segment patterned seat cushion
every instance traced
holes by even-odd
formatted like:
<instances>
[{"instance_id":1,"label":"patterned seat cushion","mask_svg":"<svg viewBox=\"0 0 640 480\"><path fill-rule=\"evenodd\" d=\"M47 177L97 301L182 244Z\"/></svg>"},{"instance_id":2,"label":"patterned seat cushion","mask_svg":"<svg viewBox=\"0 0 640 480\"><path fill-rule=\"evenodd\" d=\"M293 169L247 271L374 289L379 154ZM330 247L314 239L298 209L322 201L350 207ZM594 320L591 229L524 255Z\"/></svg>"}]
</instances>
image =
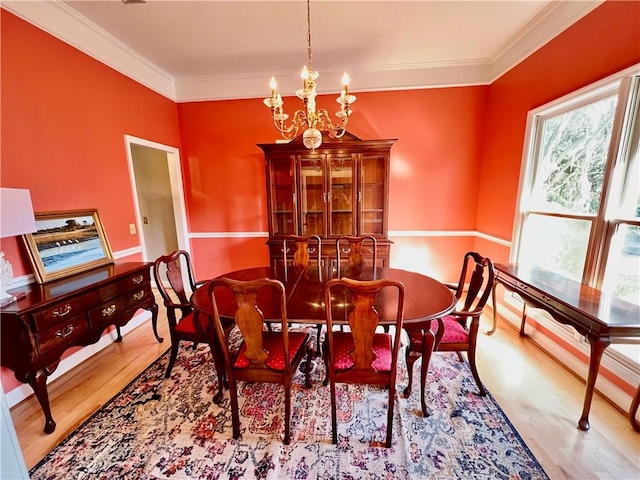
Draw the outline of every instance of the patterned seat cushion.
<instances>
[{"instance_id":1,"label":"patterned seat cushion","mask_svg":"<svg viewBox=\"0 0 640 480\"><path fill-rule=\"evenodd\" d=\"M445 329L441 344L448 343L464 343L468 342L468 332L452 315L447 315L442 318ZM406 330L411 340L412 350L417 350L421 348L422 344L422 335L421 330L411 329L407 326ZM438 322L434 319L431 323L431 330L434 335L437 334L438 328Z\"/></svg>"},{"instance_id":2,"label":"patterned seat cushion","mask_svg":"<svg viewBox=\"0 0 640 480\"><path fill-rule=\"evenodd\" d=\"M467 330L451 315L448 315L442 318L444 325L444 334L440 343L464 343L468 342L469 334ZM437 333L438 327L438 322L433 320L431 327L433 334Z\"/></svg>"},{"instance_id":3,"label":"patterned seat cushion","mask_svg":"<svg viewBox=\"0 0 640 480\"><path fill-rule=\"evenodd\" d=\"M284 352L281 332L271 332L265 331L263 334L263 349L269 354L265 362L266 366L272 370L283 371L285 367L284 362ZM309 335L302 332L289 332L289 359L291 362L304 345ZM249 366L251 362L245 357L246 347L245 341L243 342L239 352L234 363L234 368L245 368Z\"/></svg>"},{"instance_id":4,"label":"patterned seat cushion","mask_svg":"<svg viewBox=\"0 0 640 480\"><path fill-rule=\"evenodd\" d=\"M353 338L351 332L333 332L335 354L334 358L336 370L345 370L350 368L354 365L350 355L354 348ZM372 349L376 356L376 358L372 364L375 371L382 372L388 372L391 370L392 348L391 336L387 334L379 333L374 335Z\"/></svg>"}]
</instances>

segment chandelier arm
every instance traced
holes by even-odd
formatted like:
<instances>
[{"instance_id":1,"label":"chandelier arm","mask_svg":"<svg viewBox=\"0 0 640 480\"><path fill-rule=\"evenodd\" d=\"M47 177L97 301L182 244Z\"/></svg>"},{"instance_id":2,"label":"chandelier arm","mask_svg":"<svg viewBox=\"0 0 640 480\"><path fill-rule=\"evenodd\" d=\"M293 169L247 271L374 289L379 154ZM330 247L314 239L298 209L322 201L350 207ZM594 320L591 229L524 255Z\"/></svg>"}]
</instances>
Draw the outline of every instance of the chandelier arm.
<instances>
[{"instance_id":1,"label":"chandelier arm","mask_svg":"<svg viewBox=\"0 0 640 480\"><path fill-rule=\"evenodd\" d=\"M348 116L344 117L340 124L334 124L331 119L326 109L320 109L317 113L318 121L318 125L320 128L320 130L328 130L331 135L335 138L341 138L346 131L346 127L348 122Z\"/></svg>"}]
</instances>

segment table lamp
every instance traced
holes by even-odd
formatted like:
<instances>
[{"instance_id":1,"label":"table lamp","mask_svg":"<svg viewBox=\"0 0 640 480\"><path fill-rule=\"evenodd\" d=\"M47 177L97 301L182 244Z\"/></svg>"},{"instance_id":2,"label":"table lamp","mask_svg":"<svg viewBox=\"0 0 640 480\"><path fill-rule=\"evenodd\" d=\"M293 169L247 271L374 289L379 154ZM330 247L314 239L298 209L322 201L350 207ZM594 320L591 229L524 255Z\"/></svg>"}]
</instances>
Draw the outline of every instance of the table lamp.
<instances>
[{"instance_id":1,"label":"table lamp","mask_svg":"<svg viewBox=\"0 0 640 480\"><path fill-rule=\"evenodd\" d=\"M0 188L0 238L16 236L36 231L36 224L29 190L24 189L4 188ZM0 304L5 305L13 302L17 298L7 292L13 278L13 272L11 264L4 257L4 252L0 251Z\"/></svg>"}]
</instances>

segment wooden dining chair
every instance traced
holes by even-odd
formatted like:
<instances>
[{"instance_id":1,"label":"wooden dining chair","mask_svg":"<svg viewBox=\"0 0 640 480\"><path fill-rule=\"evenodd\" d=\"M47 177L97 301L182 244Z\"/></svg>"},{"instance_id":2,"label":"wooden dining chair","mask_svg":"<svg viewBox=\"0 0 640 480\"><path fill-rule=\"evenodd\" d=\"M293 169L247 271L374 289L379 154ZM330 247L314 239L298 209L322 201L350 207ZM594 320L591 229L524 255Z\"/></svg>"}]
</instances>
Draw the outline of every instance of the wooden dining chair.
<instances>
[{"instance_id":1,"label":"wooden dining chair","mask_svg":"<svg viewBox=\"0 0 640 480\"><path fill-rule=\"evenodd\" d=\"M283 262L285 269L285 277L286 279L287 266L302 267L306 267L311 264L320 267L322 264L321 255L322 257L322 243L321 238L317 235L297 236L299 235L288 235L283 238L283 245L282 249L283 255ZM323 326L318 324L316 338L316 351L320 353L321 338Z\"/></svg>"},{"instance_id":2,"label":"wooden dining chair","mask_svg":"<svg viewBox=\"0 0 640 480\"><path fill-rule=\"evenodd\" d=\"M365 266L365 253L371 257L371 266L377 266L377 241L375 237L370 235L364 236L341 236L336 239L336 260L338 267L345 263L350 268L361 268ZM369 246L365 246L368 242Z\"/></svg>"},{"instance_id":3,"label":"wooden dining chair","mask_svg":"<svg viewBox=\"0 0 640 480\"><path fill-rule=\"evenodd\" d=\"M309 375L311 362L310 334L302 332L289 331L287 317L285 287L279 280L263 279L244 281L221 278L210 282L208 287L213 310L213 326L222 350L229 385L233 432L233 438L237 439L240 435L240 426L237 381L277 383L284 386L285 413L284 422L284 444L290 444L291 390L292 379L302 359L306 355L305 382L307 388L311 387ZM230 344L216 301L217 296L231 293L235 299L236 307L234 319L242 338L241 345ZM267 311L271 321L277 314L280 319L280 331L265 331L265 315L262 309L267 308L271 309L275 306L279 311Z\"/></svg>"},{"instance_id":4,"label":"wooden dining chair","mask_svg":"<svg viewBox=\"0 0 640 480\"><path fill-rule=\"evenodd\" d=\"M194 277L189 253L183 250L177 250L167 255L161 256L156 259L153 266L153 273L156 285L166 308L171 340L171 348L169 362L165 374L165 378L169 378L173 367L177 358L180 342L192 342L194 350L198 343L207 343L208 339L202 332L197 330L194 321L194 311L189 301L189 295L204 282L197 282ZM219 383L219 389L216 399L221 399L224 382L224 369L218 349L212 349L212 354L216 367ZM228 323L224 326L229 331L232 325ZM185 286L185 279L189 284Z\"/></svg>"},{"instance_id":5,"label":"wooden dining chair","mask_svg":"<svg viewBox=\"0 0 640 480\"><path fill-rule=\"evenodd\" d=\"M283 255L283 262L285 266L307 267L310 263L321 266L321 248L322 244L321 239L318 235L309 235L305 236L291 235L283 237L283 245L282 249Z\"/></svg>"},{"instance_id":6,"label":"wooden dining chair","mask_svg":"<svg viewBox=\"0 0 640 480\"><path fill-rule=\"evenodd\" d=\"M492 261L476 252L467 252L464 257L460 278L457 285L446 285L454 291L457 302L456 310L436 321L412 324L405 327L410 341L405 353L409 378L409 382L404 392L405 398L410 395L412 387L412 373L414 362L422 356L421 383L421 400L423 413L426 417L429 413L426 407L425 397L426 380L431 351L427 344L426 331L431 323L431 331L435 336L433 351L455 351L460 361L464 360L461 352L466 352L473 377L478 387L480 396L485 396L486 392L478 373L476 363L476 342L480 318L494 284L494 267Z\"/></svg>"},{"instance_id":7,"label":"wooden dining chair","mask_svg":"<svg viewBox=\"0 0 640 480\"><path fill-rule=\"evenodd\" d=\"M337 444L337 412L336 383L381 385L389 390L385 447L391 447L397 363L403 323L404 301L404 285L400 282L385 278L380 280L364 281L343 278L330 280L325 286L325 299L327 327L324 353L330 386L332 425L332 442ZM379 308L395 315L395 330L393 336L389 333L375 333L380 319ZM350 331L334 331L334 320L348 320ZM345 396L341 401L347 401L349 396ZM397 294L393 295L395 289Z\"/></svg>"}]
</instances>

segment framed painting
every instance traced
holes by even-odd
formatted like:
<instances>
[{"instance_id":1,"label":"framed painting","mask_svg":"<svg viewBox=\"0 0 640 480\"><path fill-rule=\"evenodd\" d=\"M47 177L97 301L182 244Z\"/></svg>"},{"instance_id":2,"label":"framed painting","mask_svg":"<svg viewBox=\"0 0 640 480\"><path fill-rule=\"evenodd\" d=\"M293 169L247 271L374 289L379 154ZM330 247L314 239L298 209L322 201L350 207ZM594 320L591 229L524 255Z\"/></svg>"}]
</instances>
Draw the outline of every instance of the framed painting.
<instances>
[{"instance_id":1,"label":"framed painting","mask_svg":"<svg viewBox=\"0 0 640 480\"><path fill-rule=\"evenodd\" d=\"M31 234L26 234L22 236L37 282L43 283L62 278L113 262L113 256L97 210L92 208L84 210L35 213L37 231Z\"/></svg>"}]
</instances>

